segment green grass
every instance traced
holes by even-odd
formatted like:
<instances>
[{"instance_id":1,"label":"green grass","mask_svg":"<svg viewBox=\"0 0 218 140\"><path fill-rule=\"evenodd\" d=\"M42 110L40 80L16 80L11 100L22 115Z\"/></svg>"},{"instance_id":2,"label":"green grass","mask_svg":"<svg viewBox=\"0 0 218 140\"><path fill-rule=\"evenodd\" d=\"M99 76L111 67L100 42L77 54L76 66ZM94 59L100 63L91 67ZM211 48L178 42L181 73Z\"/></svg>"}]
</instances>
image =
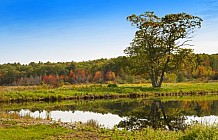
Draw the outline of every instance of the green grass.
<instances>
[{"instance_id":1,"label":"green grass","mask_svg":"<svg viewBox=\"0 0 218 140\"><path fill-rule=\"evenodd\" d=\"M44 125L40 124L40 125L21 126L14 126L6 128L0 128L0 139L3 140L25 140L42 139L53 139L63 135L70 134L71 132L69 129L58 126L52 125Z\"/></svg>"},{"instance_id":2,"label":"green grass","mask_svg":"<svg viewBox=\"0 0 218 140\"><path fill-rule=\"evenodd\" d=\"M26 126L15 125L11 123L12 124L6 127L4 126L0 126L0 140L29 140L36 139L34 140L45 139L49 140L58 139L113 139L117 140L127 139L131 140L135 139L140 140L163 140L167 139L178 140L196 140L194 139L204 140L208 139L213 140L218 140L218 129L217 125L211 125L193 124L189 126L189 128L184 131L171 131L163 130L159 129L155 130L151 128L146 128L142 130L126 131L128 130L120 130L115 128L113 129L100 128L93 123L79 124L73 128L66 128L57 124L39 124L33 125L26 122Z\"/></svg>"},{"instance_id":3,"label":"green grass","mask_svg":"<svg viewBox=\"0 0 218 140\"><path fill-rule=\"evenodd\" d=\"M60 100L77 99L88 99L111 98L128 97L151 96L155 95L164 96L172 96L179 95L179 96L187 94L191 95L204 94L218 93L218 82L212 82L210 83L166 83L160 88L152 88L150 84L128 84L118 85L118 87L109 87L105 84L99 85L72 85L64 86L59 88L51 89L47 87L41 86L35 87L37 86L31 87L0 87L0 101L33 101L42 100L49 101L47 100L54 101Z\"/></svg>"},{"instance_id":4,"label":"green grass","mask_svg":"<svg viewBox=\"0 0 218 140\"><path fill-rule=\"evenodd\" d=\"M193 124L187 129L183 132L184 131L172 131L160 130L155 130L151 128L146 128L141 131L127 131L123 130L121 131L119 130L115 132L112 136L114 139L126 139L126 138L130 139L149 140L172 140L204 140L208 139L213 140L217 140L218 138L218 128L215 126L207 126L199 124Z\"/></svg>"}]
</instances>

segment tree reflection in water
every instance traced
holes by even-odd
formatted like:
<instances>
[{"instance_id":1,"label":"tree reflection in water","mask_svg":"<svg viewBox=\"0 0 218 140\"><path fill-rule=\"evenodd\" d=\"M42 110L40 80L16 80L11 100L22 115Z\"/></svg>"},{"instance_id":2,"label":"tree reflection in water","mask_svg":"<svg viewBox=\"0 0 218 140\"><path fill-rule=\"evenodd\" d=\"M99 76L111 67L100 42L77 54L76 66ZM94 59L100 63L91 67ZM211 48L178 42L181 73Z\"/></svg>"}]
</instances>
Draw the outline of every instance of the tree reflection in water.
<instances>
[{"instance_id":1,"label":"tree reflection in water","mask_svg":"<svg viewBox=\"0 0 218 140\"><path fill-rule=\"evenodd\" d=\"M159 129L176 130L184 130L187 126L188 125L184 122L187 118L183 115L181 115L178 111L178 114L166 114L163 104L160 100L158 101L153 101L150 108L150 112L149 114L145 114L145 112L137 112L143 114L131 115L127 118L127 119L120 122L119 121L118 127L120 128L124 128L128 130L135 130L135 129L139 130L147 127L151 127L155 129Z\"/></svg>"}]
</instances>

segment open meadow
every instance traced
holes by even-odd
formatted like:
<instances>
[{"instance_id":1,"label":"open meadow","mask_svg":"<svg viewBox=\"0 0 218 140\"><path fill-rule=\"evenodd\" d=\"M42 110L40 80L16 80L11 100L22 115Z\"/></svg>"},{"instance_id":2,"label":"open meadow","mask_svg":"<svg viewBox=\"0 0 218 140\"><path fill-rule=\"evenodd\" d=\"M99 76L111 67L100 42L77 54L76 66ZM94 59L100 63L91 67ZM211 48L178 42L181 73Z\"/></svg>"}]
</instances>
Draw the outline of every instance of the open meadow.
<instances>
[{"instance_id":1,"label":"open meadow","mask_svg":"<svg viewBox=\"0 0 218 140\"><path fill-rule=\"evenodd\" d=\"M0 87L0 102L6 102L10 101L14 102L31 101L51 101L79 99L101 99L120 98L124 98L128 97L132 98L141 97L147 97L170 96L185 96L200 95L198 96L205 95L212 95L218 93L218 82L201 83L188 82L184 83L166 83L160 88L153 88L148 84L118 84L120 85L112 84L91 84L67 85L62 87L56 88L52 88L46 85L42 86L4 86Z\"/></svg>"}]
</instances>

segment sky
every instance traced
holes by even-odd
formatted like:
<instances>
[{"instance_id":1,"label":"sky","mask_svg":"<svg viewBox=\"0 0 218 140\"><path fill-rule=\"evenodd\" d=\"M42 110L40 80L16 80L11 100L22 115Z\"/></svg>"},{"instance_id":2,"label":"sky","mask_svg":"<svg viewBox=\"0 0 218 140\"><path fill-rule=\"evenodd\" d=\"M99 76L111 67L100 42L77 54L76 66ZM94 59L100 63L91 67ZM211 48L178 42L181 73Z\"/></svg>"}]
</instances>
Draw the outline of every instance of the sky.
<instances>
[{"instance_id":1,"label":"sky","mask_svg":"<svg viewBox=\"0 0 218 140\"><path fill-rule=\"evenodd\" d=\"M157 15L161 17L167 14L185 12L200 17L204 20L201 29L197 29L192 42L194 51L196 53L202 53L213 54L218 53L218 40L217 36L218 30L218 1L214 0L153 0L155 1L147 0L0 0L0 64L19 62L23 64L27 64L31 62L57 62L84 61L105 58L112 58L125 55L123 51L126 47L128 47L134 36L136 29L126 19L127 16L134 14L138 15L147 11L153 11Z\"/></svg>"}]
</instances>

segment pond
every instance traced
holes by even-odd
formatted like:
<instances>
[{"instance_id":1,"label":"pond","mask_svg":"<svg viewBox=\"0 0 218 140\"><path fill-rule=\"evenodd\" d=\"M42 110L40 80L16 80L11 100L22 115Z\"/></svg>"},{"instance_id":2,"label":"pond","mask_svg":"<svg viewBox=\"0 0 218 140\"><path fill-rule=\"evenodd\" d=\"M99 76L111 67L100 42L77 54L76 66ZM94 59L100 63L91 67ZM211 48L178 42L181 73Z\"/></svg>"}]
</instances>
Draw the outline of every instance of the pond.
<instances>
[{"instance_id":1,"label":"pond","mask_svg":"<svg viewBox=\"0 0 218 140\"><path fill-rule=\"evenodd\" d=\"M117 99L115 100L105 100L83 101L69 101L49 103L44 102L34 103L10 104L1 104L1 111L4 111L12 113L15 112L22 116L30 116L36 118L44 118L42 119L50 118L55 121L70 122L78 121L82 122L86 122L89 120L94 120L104 127L113 128L115 125L120 128L125 128L130 130L137 129L141 129L149 126L155 128L161 128L165 129L174 130L185 129L187 125L194 122L207 123L211 124L218 123L218 100L205 100L201 101L195 100L196 101L190 100L159 100L137 99Z\"/></svg>"}]
</instances>

